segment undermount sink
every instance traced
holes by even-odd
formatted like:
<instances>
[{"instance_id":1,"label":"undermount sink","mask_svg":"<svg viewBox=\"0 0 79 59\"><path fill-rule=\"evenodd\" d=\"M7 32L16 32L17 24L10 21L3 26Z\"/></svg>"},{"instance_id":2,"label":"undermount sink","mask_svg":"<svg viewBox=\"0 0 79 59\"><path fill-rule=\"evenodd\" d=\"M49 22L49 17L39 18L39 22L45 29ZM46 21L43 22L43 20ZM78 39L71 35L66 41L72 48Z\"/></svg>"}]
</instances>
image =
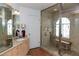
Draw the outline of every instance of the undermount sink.
<instances>
[{"instance_id":1,"label":"undermount sink","mask_svg":"<svg viewBox=\"0 0 79 59\"><path fill-rule=\"evenodd\" d=\"M21 41L25 39L23 38L18 38L20 39L16 39L16 41Z\"/></svg>"}]
</instances>

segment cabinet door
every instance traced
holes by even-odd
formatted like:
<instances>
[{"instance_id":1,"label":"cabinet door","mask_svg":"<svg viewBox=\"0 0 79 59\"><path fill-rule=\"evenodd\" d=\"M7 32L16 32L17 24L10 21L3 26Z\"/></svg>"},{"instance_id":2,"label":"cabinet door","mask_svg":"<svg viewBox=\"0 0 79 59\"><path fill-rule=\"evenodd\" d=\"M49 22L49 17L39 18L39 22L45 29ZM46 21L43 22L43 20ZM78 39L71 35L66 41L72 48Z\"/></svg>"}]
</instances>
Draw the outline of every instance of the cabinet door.
<instances>
[{"instance_id":1,"label":"cabinet door","mask_svg":"<svg viewBox=\"0 0 79 59\"><path fill-rule=\"evenodd\" d=\"M26 56L29 49L28 40L24 40L22 43L15 47L6 52L7 53L2 54L2 56Z\"/></svg>"},{"instance_id":2,"label":"cabinet door","mask_svg":"<svg viewBox=\"0 0 79 59\"><path fill-rule=\"evenodd\" d=\"M21 51L22 47L21 49L21 44L17 46L17 56L21 56Z\"/></svg>"},{"instance_id":3,"label":"cabinet door","mask_svg":"<svg viewBox=\"0 0 79 59\"><path fill-rule=\"evenodd\" d=\"M23 44L23 54L26 55L26 49L27 51L26 47L27 49L26 41L24 41Z\"/></svg>"},{"instance_id":4,"label":"cabinet door","mask_svg":"<svg viewBox=\"0 0 79 59\"><path fill-rule=\"evenodd\" d=\"M26 55L28 53L29 47L29 40L26 40L25 44L26 48Z\"/></svg>"},{"instance_id":5,"label":"cabinet door","mask_svg":"<svg viewBox=\"0 0 79 59\"><path fill-rule=\"evenodd\" d=\"M23 47L24 51L23 49L24 55L26 55L29 49L28 42L28 40L25 40L23 44Z\"/></svg>"},{"instance_id":6,"label":"cabinet door","mask_svg":"<svg viewBox=\"0 0 79 59\"><path fill-rule=\"evenodd\" d=\"M18 52L17 47L13 48L11 51L10 49L11 52L12 57L13 56L17 56Z\"/></svg>"},{"instance_id":7,"label":"cabinet door","mask_svg":"<svg viewBox=\"0 0 79 59\"><path fill-rule=\"evenodd\" d=\"M21 45L21 56L24 56L26 52L25 52L24 41Z\"/></svg>"},{"instance_id":8,"label":"cabinet door","mask_svg":"<svg viewBox=\"0 0 79 59\"><path fill-rule=\"evenodd\" d=\"M27 53L29 49L28 46L28 41L26 40L24 40L22 44L18 46L18 52L20 53L17 53L21 56L25 56Z\"/></svg>"}]
</instances>

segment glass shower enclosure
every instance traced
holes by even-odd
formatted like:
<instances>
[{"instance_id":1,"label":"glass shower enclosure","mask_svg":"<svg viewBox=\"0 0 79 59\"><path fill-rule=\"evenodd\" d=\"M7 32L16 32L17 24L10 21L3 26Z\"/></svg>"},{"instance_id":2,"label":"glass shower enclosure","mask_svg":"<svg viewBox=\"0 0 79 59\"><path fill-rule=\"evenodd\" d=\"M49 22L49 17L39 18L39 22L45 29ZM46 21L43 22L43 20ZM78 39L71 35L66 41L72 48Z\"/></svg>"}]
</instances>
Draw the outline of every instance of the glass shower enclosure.
<instances>
[{"instance_id":1,"label":"glass shower enclosure","mask_svg":"<svg viewBox=\"0 0 79 59\"><path fill-rule=\"evenodd\" d=\"M79 50L78 43L79 45L78 39L79 35L78 37L79 33L79 9L78 5L79 5L78 3L57 3L59 4L55 4L55 5L50 7L46 9L41 11L41 47L48 51L49 52L54 55L79 55Z\"/></svg>"}]
</instances>

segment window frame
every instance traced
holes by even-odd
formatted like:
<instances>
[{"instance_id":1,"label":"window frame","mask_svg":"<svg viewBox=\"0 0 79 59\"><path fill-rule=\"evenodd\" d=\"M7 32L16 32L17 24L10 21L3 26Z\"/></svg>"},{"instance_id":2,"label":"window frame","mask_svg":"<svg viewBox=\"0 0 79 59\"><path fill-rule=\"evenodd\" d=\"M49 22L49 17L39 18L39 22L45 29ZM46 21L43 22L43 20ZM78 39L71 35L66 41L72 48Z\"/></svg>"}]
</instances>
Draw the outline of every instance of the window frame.
<instances>
[{"instance_id":1,"label":"window frame","mask_svg":"<svg viewBox=\"0 0 79 59\"><path fill-rule=\"evenodd\" d=\"M62 17L61 21L63 20L63 18L65 18L65 20L69 22L63 23L63 22L61 22L61 31L63 30L63 27L62 27L63 25L66 25L66 27L69 27L68 33L69 33L68 36L65 36L65 35L67 35L67 34L64 34L64 36L61 37L68 39L70 38L70 21L69 18L66 17ZM56 21L56 23L55 23L55 29L56 31L55 31L56 37L59 37L59 29L57 29L57 26L59 25L59 19ZM58 30L58 33L57 33L57 30ZM68 25L68 26L67 26ZM62 32L61 33L62 33ZM64 32L63 32L64 33ZM65 33L66 33L66 32ZM62 35L63 35L63 34Z\"/></svg>"}]
</instances>

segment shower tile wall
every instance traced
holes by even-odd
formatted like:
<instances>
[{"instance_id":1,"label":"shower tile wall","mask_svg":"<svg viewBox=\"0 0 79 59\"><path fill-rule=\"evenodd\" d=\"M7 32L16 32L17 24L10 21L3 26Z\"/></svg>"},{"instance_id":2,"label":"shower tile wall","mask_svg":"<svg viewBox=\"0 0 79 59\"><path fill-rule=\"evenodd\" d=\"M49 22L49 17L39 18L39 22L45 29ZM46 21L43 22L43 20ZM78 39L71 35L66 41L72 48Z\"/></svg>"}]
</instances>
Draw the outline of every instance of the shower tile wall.
<instances>
[{"instance_id":1,"label":"shower tile wall","mask_svg":"<svg viewBox=\"0 0 79 59\"><path fill-rule=\"evenodd\" d=\"M52 18L52 14L48 13L45 11L46 12L42 12L42 46L50 46L50 32L52 32L52 27L51 24L52 26L51 22Z\"/></svg>"}]
</instances>

